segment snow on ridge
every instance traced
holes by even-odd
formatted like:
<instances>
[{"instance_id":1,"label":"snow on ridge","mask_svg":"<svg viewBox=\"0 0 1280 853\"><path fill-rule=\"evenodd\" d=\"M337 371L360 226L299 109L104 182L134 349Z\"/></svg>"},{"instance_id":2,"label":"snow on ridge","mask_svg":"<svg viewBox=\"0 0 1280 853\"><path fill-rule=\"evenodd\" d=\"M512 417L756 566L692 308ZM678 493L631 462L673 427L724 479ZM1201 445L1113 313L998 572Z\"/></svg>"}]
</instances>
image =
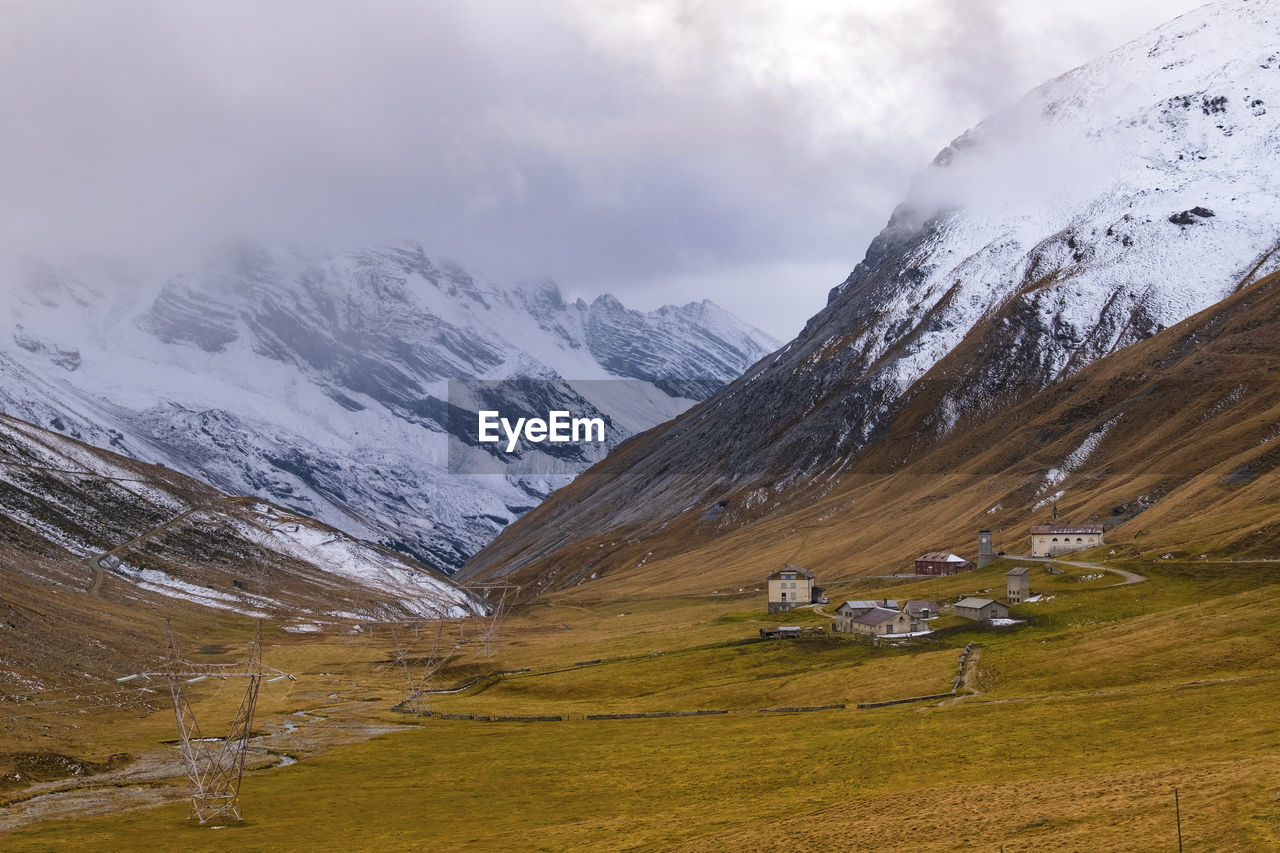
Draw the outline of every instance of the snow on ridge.
<instances>
[{"instance_id":1,"label":"snow on ridge","mask_svg":"<svg viewBox=\"0 0 1280 853\"><path fill-rule=\"evenodd\" d=\"M485 606L439 575L335 530L323 529L309 518L282 513L266 504L253 504L247 520L239 510L212 505L196 509L169 490L163 479L150 478L143 470L119 464L106 453L82 446L67 437L0 416L0 435L8 452L0 462L0 483L7 486L2 508L10 520L79 559L94 558L113 546L170 533L182 537L174 523L180 520L184 526L231 527L244 539L314 567L305 580L317 612L339 619L344 612L325 607L326 590L365 590L374 597L376 606L398 608L421 617L459 617L484 612ZM161 569L135 566L124 553L104 559L100 565L146 591L259 618L281 611L281 601L265 594L216 589L197 581L176 577ZM114 515L117 507L125 507L123 516Z\"/></svg>"},{"instance_id":2,"label":"snow on ridge","mask_svg":"<svg viewBox=\"0 0 1280 853\"><path fill-rule=\"evenodd\" d=\"M122 562L117 570L140 588L172 598L176 598L207 607L229 611L253 618L263 619L270 618L273 601L263 596L254 596L245 592L234 595L205 586L188 583L156 569L141 569ZM257 606L246 606L247 600Z\"/></svg>"},{"instance_id":3,"label":"snow on ridge","mask_svg":"<svg viewBox=\"0 0 1280 853\"><path fill-rule=\"evenodd\" d=\"M454 568L549 493L553 485L497 476L467 479L451 475L445 411L448 379L546 378L582 384L627 378L632 395L602 385L580 393L616 423L615 443L679 414L763 355L774 342L722 310L703 304L643 314L604 296L593 303L567 302L550 281L505 289L448 264L433 262L416 243L342 252L255 250L161 284L129 288L82 269L66 276L44 267L16 287L9 313L15 336L0 335L0 402L9 413L147 462L164 464L234 494L255 494L304 512L357 537L402 545L438 568ZM570 475L582 469L581 461L566 460Z\"/></svg>"},{"instance_id":4,"label":"snow on ridge","mask_svg":"<svg viewBox=\"0 0 1280 853\"><path fill-rule=\"evenodd\" d=\"M1050 494L1039 500L1033 505L1032 510L1038 510L1043 509L1055 503L1063 498L1066 494L1065 490L1059 490Z\"/></svg>"},{"instance_id":5,"label":"snow on ridge","mask_svg":"<svg viewBox=\"0 0 1280 853\"><path fill-rule=\"evenodd\" d=\"M1033 336L1039 364L1025 366L1027 377L1045 383L1071 375L1095 359L1164 329L1230 295L1280 242L1280 19L1273 4L1227 0L1198 10L1034 90L1013 107L988 119L953 142L914 181L907 199L851 277L832 298L881 271L882 263L902 271L876 294L876 314L851 345L861 364L872 365L894 385L909 389L983 321L1005 310L1034 318L1023 330ZM946 399L938 413L948 431L973 399ZM1280 266L1280 250L1253 277Z\"/></svg>"},{"instance_id":6,"label":"snow on ridge","mask_svg":"<svg viewBox=\"0 0 1280 853\"><path fill-rule=\"evenodd\" d=\"M95 553L95 549L89 544L56 526L39 519L20 509L8 508L6 514L9 519L76 556L82 558L87 557Z\"/></svg>"},{"instance_id":7,"label":"snow on ridge","mask_svg":"<svg viewBox=\"0 0 1280 853\"><path fill-rule=\"evenodd\" d=\"M338 533L317 527L307 519L297 517L287 520L271 517L268 527L237 520L230 524L244 539L279 553L308 562L335 576L353 580L365 587L388 594L412 612L428 618L455 618L470 615L484 608L460 589L424 570L415 569L402 560Z\"/></svg>"}]
</instances>

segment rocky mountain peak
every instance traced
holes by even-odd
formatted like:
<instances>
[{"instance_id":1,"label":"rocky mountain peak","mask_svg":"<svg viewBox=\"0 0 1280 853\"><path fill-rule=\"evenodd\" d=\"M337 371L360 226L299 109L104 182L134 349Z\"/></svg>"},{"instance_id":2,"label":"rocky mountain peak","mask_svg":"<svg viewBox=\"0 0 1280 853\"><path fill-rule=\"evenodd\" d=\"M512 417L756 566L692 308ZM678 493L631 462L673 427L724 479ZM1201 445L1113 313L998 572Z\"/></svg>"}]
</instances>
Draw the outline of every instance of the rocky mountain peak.
<instances>
[{"instance_id":1,"label":"rocky mountain peak","mask_svg":"<svg viewBox=\"0 0 1280 853\"><path fill-rule=\"evenodd\" d=\"M616 426L610 445L676 414L735 377L776 343L725 313L704 328L687 316L631 311L613 296L568 304L552 281L510 288L493 284L456 264L432 259L418 242L343 251L242 247L218 263L144 287L126 288L110 276L37 268L25 300L11 314L12 329L0 339L0 403L8 414L196 476L230 493L260 495L362 538L387 543L440 568L451 569L590 461L586 456L554 458L555 477L494 476L463 478L448 473L449 381L540 379L559 407L604 415Z\"/></svg>"}]
</instances>

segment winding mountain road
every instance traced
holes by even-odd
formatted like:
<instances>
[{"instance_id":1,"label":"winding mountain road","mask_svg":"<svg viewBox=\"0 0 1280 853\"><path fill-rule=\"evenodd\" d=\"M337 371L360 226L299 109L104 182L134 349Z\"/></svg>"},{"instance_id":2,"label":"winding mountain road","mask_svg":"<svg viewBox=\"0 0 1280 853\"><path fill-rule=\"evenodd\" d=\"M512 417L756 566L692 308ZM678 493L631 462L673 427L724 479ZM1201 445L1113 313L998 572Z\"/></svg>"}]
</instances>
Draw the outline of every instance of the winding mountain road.
<instances>
[{"instance_id":1,"label":"winding mountain road","mask_svg":"<svg viewBox=\"0 0 1280 853\"><path fill-rule=\"evenodd\" d=\"M92 598L100 599L100 592L105 579L105 568L101 562L109 557L115 557L154 536L196 513L209 510L209 507L200 506L188 508L174 517L145 531L137 536L106 551L85 558L85 562L93 571L93 581L88 593Z\"/></svg>"},{"instance_id":2,"label":"winding mountain road","mask_svg":"<svg viewBox=\"0 0 1280 853\"><path fill-rule=\"evenodd\" d=\"M1094 569L1119 575L1124 579L1120 582L1103 587L1094 588L1099 589L1111 588L1144 582L1148 579L1140 574L1121 569L1109 567L1098 563L1073 561L1054 557L1035 557L1024 555L1007 555L1007 559L1032 561L1041 563L1052 562L1064 564L1082 568Z\"/></svg>"}]
</instances>

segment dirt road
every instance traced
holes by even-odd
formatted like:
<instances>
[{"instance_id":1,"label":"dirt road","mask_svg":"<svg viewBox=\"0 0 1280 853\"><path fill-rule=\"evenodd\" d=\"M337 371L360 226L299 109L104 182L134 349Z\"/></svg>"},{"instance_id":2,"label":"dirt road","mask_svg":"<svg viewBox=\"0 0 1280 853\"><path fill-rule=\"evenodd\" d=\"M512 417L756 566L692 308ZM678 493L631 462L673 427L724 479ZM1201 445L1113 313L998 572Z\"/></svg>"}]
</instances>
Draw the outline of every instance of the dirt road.
<instances>
[{"instance_id":1,"label":"dirt road","mask_svg":"<svg viewBox=\"0 0 1280 853\"><path fill-rule=\"evenodd\" d=\"M197 513L204 512L217 512L216 508L208 506L201 506L187 509L170 519L145 531L137 536L108 550L85 558L85 563L93 571L93 580L89 590L90 597L100 599L101 588L106 578L102 561L110 557L116 557L166 530ZM238 501L243 499L232 498L227 501Z\"/></svg>"},{"instance_id":2,"label":"dirt road","mask_svg":"<svg viewBox=\"0 0 1280 853\"><path fill-rule=\"evenodd\" d=\"M1031 561L1044 563L1049 562L1061 563L1081 568L1094 569L1119 575L1123 578L1121 582L1104 587L1096 588L1109 588L1145 582L1147 578L1142 575L1125 570L1106 566L1098 563L1066 560L1059 558L1034 557L1023 555L1008 555L1008 559L1023 561Z\"/></svg>"}]
</instances>

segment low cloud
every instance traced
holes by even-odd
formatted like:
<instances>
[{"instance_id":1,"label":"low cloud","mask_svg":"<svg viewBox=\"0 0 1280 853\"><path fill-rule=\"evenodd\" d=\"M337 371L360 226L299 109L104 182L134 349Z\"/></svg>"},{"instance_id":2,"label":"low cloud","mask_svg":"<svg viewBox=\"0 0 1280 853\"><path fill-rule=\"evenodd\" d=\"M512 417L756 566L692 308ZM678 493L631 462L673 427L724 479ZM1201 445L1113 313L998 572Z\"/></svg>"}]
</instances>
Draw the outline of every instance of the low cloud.
<instances>
[{"instance_id":1,"label":"low cloud","mask_svg":"<svg viewBox=\"0 0 1280 853\"><path fill-rule=\"evenodd\" d=\"M806 3L487 0L483 3L128 0L116 3L20 0L0 5L0 230L3 250L58 261L83 256L116 256L176 270L227 244L248 241L344 245L408 238L502 280L555 276L569 292L591 295L609 288L630 303L652 308L685 281L703 289L687 298L709 297L783 335L793 334L840 277L812 280L817 270L851 269L917 171L948 140L1044 79L1149 29L1180 9L1164 3L1045 5L1004 2Z\"/></svg>"}]
</instances>

